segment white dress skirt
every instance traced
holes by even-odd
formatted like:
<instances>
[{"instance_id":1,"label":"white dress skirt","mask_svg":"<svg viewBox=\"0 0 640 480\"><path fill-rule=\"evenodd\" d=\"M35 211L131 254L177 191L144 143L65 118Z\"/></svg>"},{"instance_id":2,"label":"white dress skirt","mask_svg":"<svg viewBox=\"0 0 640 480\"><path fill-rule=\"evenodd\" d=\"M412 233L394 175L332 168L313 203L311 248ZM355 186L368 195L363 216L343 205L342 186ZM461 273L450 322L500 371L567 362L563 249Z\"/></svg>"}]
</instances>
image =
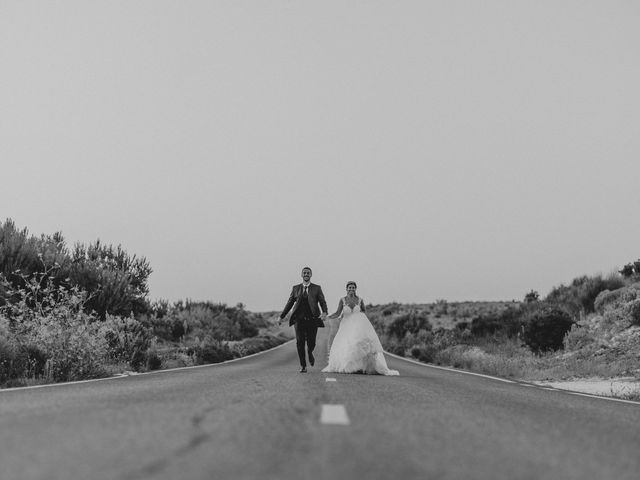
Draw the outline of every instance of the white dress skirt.
<instances>
[{"instance_id":1,"label":"white dress skirt","mask_svg":"<svg viewBox=\"0 0 640 480\"><path fill-rule=\"evenodd\" d=\"M331 345L328 364L321 372L348 373L361 372L369 374L394 375L399 375L399 371L389 369L385 360L381 343L370 321L361 309L359 304L352 308L347 305L345 299L343 299L342 319L340 325Z\"/></svg>"}]
</instances>

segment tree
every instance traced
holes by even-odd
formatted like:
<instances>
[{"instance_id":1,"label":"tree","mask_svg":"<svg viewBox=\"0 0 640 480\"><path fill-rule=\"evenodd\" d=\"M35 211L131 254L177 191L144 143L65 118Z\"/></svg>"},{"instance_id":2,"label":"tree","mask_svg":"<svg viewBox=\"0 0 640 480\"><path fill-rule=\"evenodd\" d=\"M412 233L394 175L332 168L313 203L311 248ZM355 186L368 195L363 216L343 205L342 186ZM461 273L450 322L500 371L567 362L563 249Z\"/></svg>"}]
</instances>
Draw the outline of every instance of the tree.
<instances>
[{"instance_id":1,"label":"tree","mask_svg":"<svg viewBox=\"0 0 640 480\"><path fill-rule=\"evenodd\" d=\"M618 271L623 277L627 278L631 277L634 273L634 264L629 263L622 267L622 269Z\"/></svg>"},{"instance_id":2,"label":"tree","mask_svg":"<svg viewBox=\"0 0 640 480\"><path fill-rule=\"evenodd\" d=\"M539 293L536 291L532 289L530 292L525 295L524 299L525 303L529 303L534 302L539 300Z\"/></svg>"}]
</instances>

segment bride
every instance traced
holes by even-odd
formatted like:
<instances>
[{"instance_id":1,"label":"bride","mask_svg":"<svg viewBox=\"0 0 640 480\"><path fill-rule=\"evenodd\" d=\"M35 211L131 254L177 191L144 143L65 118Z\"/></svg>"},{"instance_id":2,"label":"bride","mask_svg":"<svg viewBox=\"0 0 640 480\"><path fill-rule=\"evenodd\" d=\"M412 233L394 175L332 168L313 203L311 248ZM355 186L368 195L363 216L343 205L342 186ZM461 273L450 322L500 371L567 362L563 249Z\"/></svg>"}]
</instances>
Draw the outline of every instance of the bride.
<instances>
[{"instance_id":1,"label":"bride","mask_svg":"<svg viewBox=\"0 0 640 480\"><path fill-rule=\"evenodd\" d=\"M341 322L330 349L329 362L322 372L350 373L359 372L387 375L399 375L399 371L389 369L384 358L382 345L372 325L364 312L365 308L363 300L355 295L357 286L354 281L349 281L346 286L347 296L340 299L337 311L326 318L333 319L341 317Z\"/></svg>"}]
</instances>

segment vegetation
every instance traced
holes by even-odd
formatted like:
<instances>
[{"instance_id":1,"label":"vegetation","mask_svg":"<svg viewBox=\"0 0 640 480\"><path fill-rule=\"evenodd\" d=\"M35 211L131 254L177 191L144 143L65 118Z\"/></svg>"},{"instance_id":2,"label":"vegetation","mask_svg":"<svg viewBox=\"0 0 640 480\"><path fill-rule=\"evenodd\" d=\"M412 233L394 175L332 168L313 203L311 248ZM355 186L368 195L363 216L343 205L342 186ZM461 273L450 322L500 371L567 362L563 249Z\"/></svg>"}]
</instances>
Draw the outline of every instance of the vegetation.
<instances>
[{"instance_id":1,"label":"vegetation","mask_svg":"<svg viewBox=\"0 0 640 480\"><path fill-rule=\"evenodd\" d=\"M129 254L120 246L103 245L99 240L86 246L79 243L69 250L61 233L37 237L30 235L27 229L19 230L10 219L0 225L0 387L75 380L105 376L129 369L141 371L218 362L246 355L275 346L289 338L281 334L275 335L267 315L247 312L242 304L231 307L210 302L179 301L172 304L163 300L151 303L148 299L148 279L151 269L146 259Z\"/></svg>"},{"instance_id":2,"label":"vegetation","mask_svg":"<svg viewBox=\"0 0 640 480\"><path fill-rule=\"evenodd\" d=\"M8 220L0 225L0 387L100 377L129 369L141 371L218 362L251 354L276 345L289 338L282 333L276 334L271 314L248 312L241 303L233 307L212 302L148 300L148 278L152 271L147 260L100 241L68 248L61 233L34 237ZM524 295L523 301L487 302L448 302L442 299L430 304L404 304L369 305L366 310L387 350L423 361L508 377L533 380L591 376L640 375L640 260L625 265L617 274L576 277L570 284L557 286L543 300L534 289Z\"/></svg>"},{"instance_id":3,"label":"vegetation","mask_svg":"<svg viewBox=\"0 0 640 480\"><path fill-rule=\"evenodd\" d=\"M152 271L147 259L127 254L120 246L104 245L99 240L88 245L76 244L72 250L68 248L61 232L51 235L31 236L26 228L21 230L17 229L13 220L6 220L0 227L0 273L12 288L20 289L25 286L25 282L34 275L47 274L47 278L55 284L66 288L75 287L86 292L85 306L87 310L94 312L102 319L106 319L107 314L128 316L146 312L148 308L148 278ZM0 298L5 299L6 295L0 289Z\"/></svg>"},{"instance_id":4,"label":"vegetation","mask_svg":"<svg viewBox=\"0 0 640 480\"><path fill-rule=\"evenodd\" d=\"M563 340L566 334L572 328L573 321L567 312L557 307L549 306L531 313L523 322L522 337L525 344L534 352L554 351L563 348Z\"/></svg>"},{"instance_id":5,"label":"vegetation","mask_svg":"<svg viewBox=\"0 0 640 480\"><path fill-rule=\"evenodd\" d=\"M567 285L556 286L544 300L533 290L525 295L522 302L472 302L446 303L440 300L434 304L412 305L389 304L368 307L367 311L386 349L397 354L440 365L446 365L494 375L531 380L556 380L580 377L600 376L604 377L633 376L640 378L640 277L613 275L580 276ZM418 328L416 318L422 319Z\"/></svg>"}]
</instances>

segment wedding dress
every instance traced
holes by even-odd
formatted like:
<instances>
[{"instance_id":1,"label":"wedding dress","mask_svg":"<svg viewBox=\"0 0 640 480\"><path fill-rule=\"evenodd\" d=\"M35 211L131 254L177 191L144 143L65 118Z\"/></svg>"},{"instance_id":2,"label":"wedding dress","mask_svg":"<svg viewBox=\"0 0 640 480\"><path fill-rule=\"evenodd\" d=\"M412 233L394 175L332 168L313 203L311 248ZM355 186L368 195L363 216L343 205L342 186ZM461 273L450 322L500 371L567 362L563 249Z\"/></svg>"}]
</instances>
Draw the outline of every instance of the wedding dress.
<instances>
[{"instance_id":1,"label":"wedding dress","mask_svg":"<svg viewBox=\"0 0 640 480\"><path fill-rule=\"evenodd\" d=\"M371 323L365 314L360 308L360 301L352 308L348 306L345 297L343 301L342 319L338 330L331 346L328 365L321 372L350 373L361 371L365 373L388 375L399 375L399 371L389 369L385 360L381 343Z\"/></svg>"}]
</instances>

